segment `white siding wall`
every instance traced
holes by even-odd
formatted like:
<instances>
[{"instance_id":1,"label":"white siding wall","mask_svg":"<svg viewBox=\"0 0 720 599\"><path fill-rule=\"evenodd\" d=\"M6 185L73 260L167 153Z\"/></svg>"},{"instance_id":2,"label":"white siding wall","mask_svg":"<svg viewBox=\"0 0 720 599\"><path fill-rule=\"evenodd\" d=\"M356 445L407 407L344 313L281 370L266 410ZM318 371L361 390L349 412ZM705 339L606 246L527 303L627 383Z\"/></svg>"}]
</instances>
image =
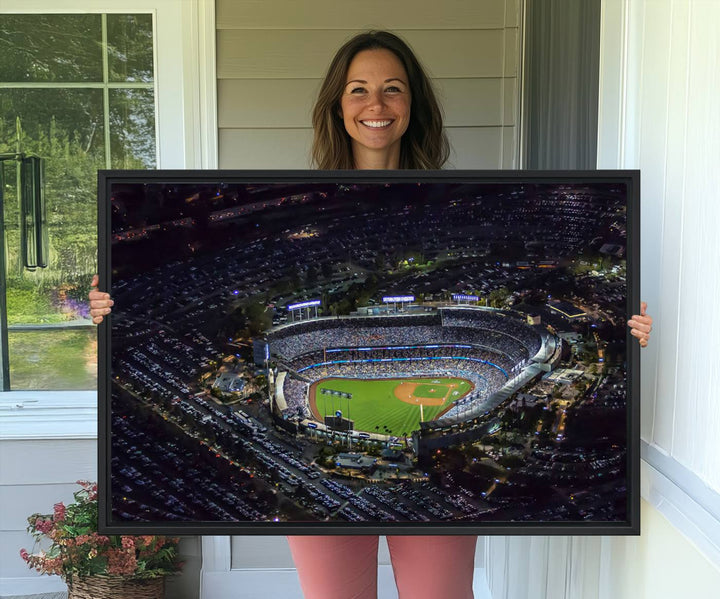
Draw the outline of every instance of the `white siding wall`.
<instances>
[{"instance_id":1,"label":"white siding wall","mask_svg":"<svg viewBox=\"0 0 720 599\"><path fill-rule=\"evenodd\" d=\"M391 1L318 0L307 4L289 0L278 2L217 0L217 47L219 168L308 168L312 132L309 118L319 85L335 50L356 33L370 28L394 30L408 41L435 80L445 112L445 122L452 149L450 168L516 168L520 55L519 0L449 1L441 2L405 0ZM371 20L371 15L382 15L381 20Z\"/></svg>"},{"instance_id":2,"label":"white siding wall","mask_svg":"<svg viewBox=\"0 0 720 599\"><path fill-rule=\"evenodd\" d=\"M27 517L33 513L52 513L53 505L61 501L67 503L73 500L72 493L78 489L75 480L97 480L96 439L50 440L5 439L0 441L0 534L0 581L11 586L17 591L36 576L19 557L20 548L32 549L33 540L26 531ZM65 586L59 579L47 577L39 583L46 589L64 590ZM20 588L13 583L21 582Z\"/></svg>"},{"instance_id":3,"label":"white siding wall","mask_svg":"<svg viewBox=\"0 0 720 599\"><path fill-rule=\"evenodd\" d=\"M487 539L486 570L494 599L672 599L679 597L716 597L720 586L720 406L716 393L720 383L720 321L714 299L720 295L720 247L716 240L720 211L717 195L720 188L720 113L717 102L720 95L720 3L715 0L604 0L602 17L598 163L599 168L640 168L642 173L642 294L656 323L649 347L642 352L642 535L638 537L501 539Z\"/></svg>"},{"instance_id":4,"label":"white siding wall","mask_svg":"<svg viewBox=\"0 0 720 599\"><path fill-rule=\"evenodd\" d=\"M720 185L720 111L717 106L720 95L720 3L714 0L644 0L630 3L628 10L628 70L624 92L625 108L622 128L615 133L623 140L625 150L619 157L604 152L603 143L612 139L612 131L602 128L600 164L642 169L642 288L657 320L657 335L647 352L643 375L642 438L700 477L710 487L720 493L720 453L716 448L720 435L720 404L716 395L720 380L720 316L713 299L720 296L720 246L717 241L720 206L717 196Z\"/></svg>"}]
</instances>

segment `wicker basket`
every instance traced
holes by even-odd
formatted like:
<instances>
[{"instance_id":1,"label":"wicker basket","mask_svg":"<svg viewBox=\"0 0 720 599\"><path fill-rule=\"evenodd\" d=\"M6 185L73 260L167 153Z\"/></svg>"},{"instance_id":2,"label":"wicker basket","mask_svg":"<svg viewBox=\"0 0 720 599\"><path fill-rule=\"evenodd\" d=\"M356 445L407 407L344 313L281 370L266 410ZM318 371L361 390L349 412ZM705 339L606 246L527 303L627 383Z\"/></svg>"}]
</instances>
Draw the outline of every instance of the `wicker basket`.
<instances>
[{"instance_id":1,"label":"wicker basket","mask_svg":"<svg viewBox=\"0 0 720 599\"><path fill-rule=\"evenodd\" d=\"M116 576L91 576L82 579L78 578L68 584L68 599L163 599L165 578L163 577L137 580Z\"/></svg>"}]
</instances>

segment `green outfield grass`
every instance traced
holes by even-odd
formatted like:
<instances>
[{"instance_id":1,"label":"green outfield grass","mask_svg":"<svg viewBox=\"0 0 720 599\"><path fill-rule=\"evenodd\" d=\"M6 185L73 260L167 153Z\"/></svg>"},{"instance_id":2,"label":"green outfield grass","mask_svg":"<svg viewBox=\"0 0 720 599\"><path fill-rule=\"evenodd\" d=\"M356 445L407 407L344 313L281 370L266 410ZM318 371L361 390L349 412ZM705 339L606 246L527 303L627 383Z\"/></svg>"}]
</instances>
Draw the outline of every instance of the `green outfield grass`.
<instances>
[{"instance_id":1,"label":"green outfield grass","mask_svg":"<svg viewBox=\"0 0 720 599\"><path fill-rule=\"evenodd\" d=\"M355 430L395 435L408 434L419 428L420 418L420 407L397 399L394 394L395 389L401 382L409 382L418 384L413 395L428 398L440 398L447 395L443 404L438 406L424 405L423 410L424 421L434 420L439 414L465 395L472 389L472 385L468 380L457 378L408 378L387 380L381 379L346 379L336 378L320 380L316 388L316 404L321 416L334 415L337 410L355 422ZM321 393L321 389L328 389L352 394L352 399L347 399ZM454 390L450 392L449 385L455 385Z\"/></svg>"}]
</instances>

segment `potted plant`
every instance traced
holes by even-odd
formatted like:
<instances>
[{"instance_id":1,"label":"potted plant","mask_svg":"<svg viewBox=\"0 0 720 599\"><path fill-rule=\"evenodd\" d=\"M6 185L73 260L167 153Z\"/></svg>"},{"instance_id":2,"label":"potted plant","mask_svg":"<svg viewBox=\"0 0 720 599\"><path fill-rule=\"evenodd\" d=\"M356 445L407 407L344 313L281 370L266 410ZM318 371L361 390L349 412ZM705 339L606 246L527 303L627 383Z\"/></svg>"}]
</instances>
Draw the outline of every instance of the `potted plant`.
<instances>
[{"instance_id":1,"label":"potted plant","mask_svg":"<svg viewBox=\"0 0 720 599\"><path fill-rule=\"evenodd\" d=\"M122 535L105 536L97 533L97 484L78 480L81 489L74 493L75 502L67 505L55 503L53 515L34 514L28 517L28 532L36 539L32 554L21 548L20 555L27 564L42 574L60 575L68 586L68 599L163 599L165 577L180 571L182 565L178 558L178 539L155 535L133 536Z\"/></svg>"}]
</instances>

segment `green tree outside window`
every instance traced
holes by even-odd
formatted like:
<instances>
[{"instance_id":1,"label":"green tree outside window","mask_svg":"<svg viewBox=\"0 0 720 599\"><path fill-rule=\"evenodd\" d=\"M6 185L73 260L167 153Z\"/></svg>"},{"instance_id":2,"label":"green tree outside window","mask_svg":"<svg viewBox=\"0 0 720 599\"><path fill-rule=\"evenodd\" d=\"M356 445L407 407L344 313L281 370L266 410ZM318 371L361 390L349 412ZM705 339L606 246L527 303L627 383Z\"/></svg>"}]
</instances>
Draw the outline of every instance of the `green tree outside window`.
<instances>
[{"instance_id":1,"label":"green tree outside window","mask_svg":"<svg viewBox=\"0 0 720 599\"><path fill-rule=\"evenodd\" d=\"M97 243L97 170L105 168L142 169L156 166L155 104L152 14L71 14L27 15L0 15L0 151L1 155L20 151L45 159L45 192L50 251L48 268L28 272L20 262L19 212L15 181L15 161L4 161L3 240L6 259L6 287L11 389L92 389L97 385L96 332L89 319L86 297L91 276L96 271Z\"/></svg>"}]
</instances>

